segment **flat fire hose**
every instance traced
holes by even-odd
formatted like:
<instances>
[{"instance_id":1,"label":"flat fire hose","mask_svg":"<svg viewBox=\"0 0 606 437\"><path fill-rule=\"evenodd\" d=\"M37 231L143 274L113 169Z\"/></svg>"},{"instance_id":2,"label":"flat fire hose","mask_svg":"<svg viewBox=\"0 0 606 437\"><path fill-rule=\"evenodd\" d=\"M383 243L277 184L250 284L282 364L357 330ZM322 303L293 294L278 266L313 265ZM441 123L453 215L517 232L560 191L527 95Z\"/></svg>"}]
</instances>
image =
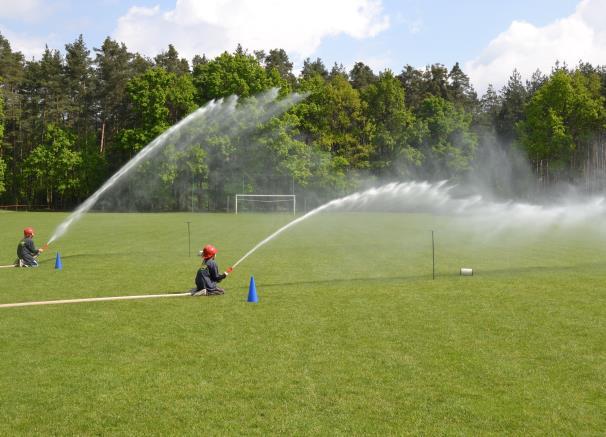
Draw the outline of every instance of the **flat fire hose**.
<instances>
[{"instance_id":1,"label":"flat fire hose","mask_svg":"<svg viewBox=\"0 0 606 437\"><path fill-rule=\"evenodd\" d=\"M169 293L165 294L143 295L121 296L108 297L86 298L61 300L39 301L24 302L14 303L0 304L0 308L31 306L42 305L65 304L89 302L124 300L126 300L156 298L167 297L175 297L190 296L190 291L185 293Z\"/></svg>"}]
</instances>

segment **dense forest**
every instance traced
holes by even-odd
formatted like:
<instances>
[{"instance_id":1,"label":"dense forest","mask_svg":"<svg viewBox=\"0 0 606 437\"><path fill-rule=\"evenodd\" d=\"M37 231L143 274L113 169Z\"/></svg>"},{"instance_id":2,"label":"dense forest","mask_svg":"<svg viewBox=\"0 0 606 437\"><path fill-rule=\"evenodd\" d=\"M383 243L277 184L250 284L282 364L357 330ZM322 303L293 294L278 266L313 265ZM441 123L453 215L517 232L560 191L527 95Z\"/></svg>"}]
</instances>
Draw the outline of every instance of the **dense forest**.
<instances>
[{"instance_id":1,"label":"dense forest","mask_svg":"<svg viewBox=\"0 0 606 437\"><path fill-rule=\"evenodd\" d=\"M458 63L450 68L437 63L421 70L405 64L399 73L388 70L376 72L363 63L356 63L350 71L337 64L329 68L319 59L307 59L297 75L284 49L250 52L238 46L233 53L226 52L213 59L201 55L188 62L172 45L152 59L129 51L125 45L109 38L91 52L81 36L62 51L47 48L38 60L27 60L0 34L0 205L25 205L67 210L81 202L155 137L206 102L234 94L246 98L277 86L282 96L294 91L308 96L285 113L271 119L252 142L249 138L217 136L214 151L173 157L175 164L170 172L159 176L167 188L181 180L192 181L193 189L179 194L168 189L158 209L226 210L230 196L236 193L315 193L326 198L354 189L361 181L378 180L390 181L413 177L462 180L486 163L480 158L496 148L503 161L521 154L533 175L532 190L561 182L572 182L591 192L606 188L606 67L580 63L573 68L556 63L549 74L538 71L526 82L514 68L505 86L498 91L491 87L479 97Z\"/></svg>"}]
</instances>

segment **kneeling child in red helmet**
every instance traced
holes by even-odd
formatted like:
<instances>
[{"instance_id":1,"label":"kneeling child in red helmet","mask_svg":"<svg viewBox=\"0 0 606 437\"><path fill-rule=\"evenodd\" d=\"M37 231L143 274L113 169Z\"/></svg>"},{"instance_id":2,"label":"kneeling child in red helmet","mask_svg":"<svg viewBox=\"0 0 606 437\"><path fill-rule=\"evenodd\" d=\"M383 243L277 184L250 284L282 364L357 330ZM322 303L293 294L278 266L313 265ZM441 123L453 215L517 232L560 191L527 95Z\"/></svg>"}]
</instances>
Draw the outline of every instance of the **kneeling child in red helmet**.
<instances>
[{"instance_id":1,"label":"kneeling child in red helmet","mask_svg":"<svg viewBox=\"0 0 606 437\"><path fill-rule=\"evenodd\" d=\"M213 245L206 245L200 253L203 260L202 266L198 271L195 278L196 288L191 291L192 296L215 295L224 294L224 289L220 288L217 284L227 277L229 273L227 271L219 275L219 269L215 259L218 250Z\"/></svg>"},{"instance_id":2,"label":"kneeling child in red helmet","mask_svg":"<svg viewBox=\"0 0 606 437\"><path fill-rule=\"evenodd\" d=\"M35 233L34 229L30 227L24 228L24 237L19 243L17 249L17 256L18 258L14 264L20 267L37 267L38 263L36 258L39 254L43 252L43 248L36 248L33 240Z\"/></svg>"}]
</instances>

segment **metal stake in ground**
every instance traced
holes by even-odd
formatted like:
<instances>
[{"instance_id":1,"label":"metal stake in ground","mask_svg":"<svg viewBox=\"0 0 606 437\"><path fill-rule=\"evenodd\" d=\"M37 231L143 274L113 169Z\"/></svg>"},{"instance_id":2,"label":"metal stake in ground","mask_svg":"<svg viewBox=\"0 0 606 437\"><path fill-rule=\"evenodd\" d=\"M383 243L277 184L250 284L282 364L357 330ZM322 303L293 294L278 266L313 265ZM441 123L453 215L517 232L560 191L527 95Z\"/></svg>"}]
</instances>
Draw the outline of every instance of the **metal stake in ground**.
<instances>
[{"instance_id":1,"label":"metal stake in ground","mask_svg":"<svg viewBox=\"0 0 606 437\"><path fill-rule=\"evenodd\" d=\"M434 232L432 229L431 233L432 239L432 279L435 280L435 253L434 236Z\"/></svg>"},{"instance_id":2,"label":"metal stake in ground","mask_svg":"<svg viewBox=\"0 0 606 437\"><path fill-rule=\"evenodd\" d=\"M190 258L191 256L191 246L190 229L190 221L187 221L188 237L188 252Z\"/></svg>"}]
</instances>

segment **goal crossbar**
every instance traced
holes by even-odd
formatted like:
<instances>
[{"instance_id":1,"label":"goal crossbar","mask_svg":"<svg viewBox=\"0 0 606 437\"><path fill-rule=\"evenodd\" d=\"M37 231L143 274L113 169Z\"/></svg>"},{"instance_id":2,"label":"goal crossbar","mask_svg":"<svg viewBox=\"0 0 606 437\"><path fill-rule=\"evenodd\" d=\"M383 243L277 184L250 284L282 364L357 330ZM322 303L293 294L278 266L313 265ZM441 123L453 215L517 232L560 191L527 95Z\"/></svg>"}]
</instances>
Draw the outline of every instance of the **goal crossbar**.
<instances>
[{"instance_id":1,"label":"goal crossbar","mask_svg":"<svg viewBox=\"0 0 606 437\"><path fill-rule=\"evenodd\" d=\"M268 194L235 194L235 214L238 214L238 201L242 199L243 200L248 200L254 202L272 203L281 202L292 202L293 215L296 215L296 195L292 194L288 195ZM267 198L271 200L264 200L261 198Z\"/></svg>"}]
</instances>

